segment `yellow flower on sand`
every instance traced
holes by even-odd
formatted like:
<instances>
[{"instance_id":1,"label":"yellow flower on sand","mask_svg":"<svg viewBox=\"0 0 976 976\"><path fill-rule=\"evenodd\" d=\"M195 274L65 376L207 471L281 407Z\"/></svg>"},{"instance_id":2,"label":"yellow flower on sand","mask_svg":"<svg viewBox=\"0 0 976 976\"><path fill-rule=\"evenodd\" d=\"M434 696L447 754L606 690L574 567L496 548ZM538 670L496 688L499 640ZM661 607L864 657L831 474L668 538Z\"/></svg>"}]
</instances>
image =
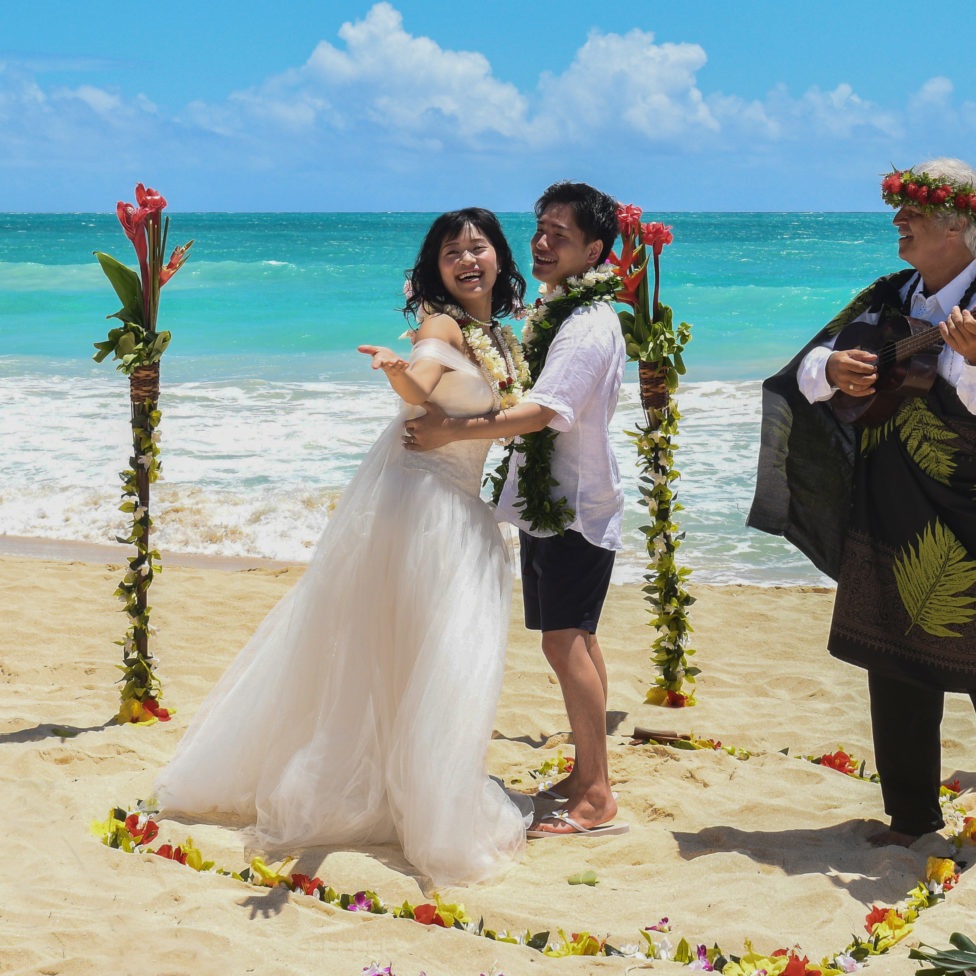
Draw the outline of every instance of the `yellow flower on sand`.
<instances>
[{"instance_id":1,"label":"yellow flower on sand","mask_svg":"<svg viewBox=\"0 0 976 976\"><path fill-rule=\"evenodd\" d=\"M144 709L141 702L131 698L122 702L116 720L118 724L130 724L149 725L159 720L156 717Z\"/></svg>"},{"instance_id":2,"label":"yellow flower on sand","mask_svg":"<svg viewBox=\"0 0 976 976\"><path fill-rule=\"evenodd\" d=\"M757 976L762 973L768 976L779 976L786 968L789 962L788 956L767 957L753 951L750 943L746 942L748 950L737 962L729 962L721 971L723 976Z\"/></svg>"},{"instance_id":3,"label":"yellow flower on sand","mask_svg":"<svg viewBox=\"0 0 976 976\"><path fill-rule=\"evenodd\" d=\"M259 857L254 857L250 863L252 874L257 875L261 881L255 881L256 884L261 884L269 887L273 887L281 883L287 884L288 880L287 874L285 873L286 867L292 863L295 859L290 859L282 865L281 871L276 871L266 865L266 863Z\"/></svg>"},{"instance_id":4,"label":"yellow flower on sand","mask_svg":"<svg viewBox=\"0 0 976 976\"><path fill-rule=\"evenodd\" d=\"M882 920L874 924L871 931L871 936L877 940L875 954L880 954L886 951L903 938L911 931L912 927L909 921L902 917L893 909L889 909Z\"/></svg>"},{"instance_id":5,"label":"yellow flower on sand","mask_svg":"<svg viewBox=\"0 0 976 976\"><path fill-rule=\"evenodd\" d=\"M453 927L455 920L462 925L470 924L473 920L467 913L463 904L454 904L442 902L439 896L435 893L434 898L437 909L437 913L443 920L447 928Z\"/></svg>"},{"instance_id":6,"label":"yellow flower on sand","mask_svg":"<svg viewBox=\"0 0 976 976\"><path fill-rule=\"evenodd\" d=\"M956 873L956 866L953 860L945 858L928 857L926 864L926 872L925 877L927 882L935 882L941 885L947 881L953 879Z\"/></svg>"}]
</instances>

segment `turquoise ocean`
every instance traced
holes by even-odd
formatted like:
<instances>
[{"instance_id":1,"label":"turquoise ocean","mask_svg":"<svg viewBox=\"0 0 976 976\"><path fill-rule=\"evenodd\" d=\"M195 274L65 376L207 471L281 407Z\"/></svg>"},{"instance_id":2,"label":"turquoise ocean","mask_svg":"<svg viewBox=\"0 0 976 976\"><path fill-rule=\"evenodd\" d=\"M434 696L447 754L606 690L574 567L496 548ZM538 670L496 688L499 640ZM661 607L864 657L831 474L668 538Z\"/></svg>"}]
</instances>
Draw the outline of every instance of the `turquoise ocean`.
<instances>
[{"instance_id":1,"label":"turquoise ocean","mask_svg":"<svg viewBox=\"0 0 976 976\"><path fill-rule=\"evenodd\" d=\"M263 214L171 213L169 247L195 239L188 262L162 292L159 325L174 335L162 362L162 479L154 488L155 543L163 550L305 561L340 493L375 438L396 412L396 398L355 347L367 341L408 351L401 313L403 278L434 215L407 213ZM673 226L674 242L662 256L662 300L694 328L677 400L682 417L677 458L683 562L701 583L821 584L826 580L785 542L746 528L758 448L761 380L778 368L861 287L898 265L890 213L666 213L645 215ZM129 458L127 380L108 363L92 362L93 342L103 339L118 303L92 252L102 250L135 267L135 255L113 214L0 214L0 534L112 544L121 526L117 475ZM625 545L615 579L639 580L643 551L634 459L626 433L639 415L634 367L628 366L613 437L626 484ZM532 215L506 213L500 217L521 267L528 272Z\"/></svg>"}]
</instances>

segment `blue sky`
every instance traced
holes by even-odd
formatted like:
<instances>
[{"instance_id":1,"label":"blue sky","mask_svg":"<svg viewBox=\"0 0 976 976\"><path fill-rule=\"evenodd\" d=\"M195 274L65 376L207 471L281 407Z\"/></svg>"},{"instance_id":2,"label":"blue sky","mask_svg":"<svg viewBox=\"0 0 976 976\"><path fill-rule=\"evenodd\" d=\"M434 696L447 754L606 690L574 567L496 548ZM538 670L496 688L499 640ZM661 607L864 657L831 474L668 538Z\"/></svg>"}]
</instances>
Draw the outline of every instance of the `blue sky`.
<instances>
[{"instance_id":1,"label":"blue sky","mask_svg":"<svg viewBox=\"0 0 976 976\"><path fill-rule=\"evenodd\" d=\"M976 95L967 51L975 28L971 1L786 3L781 0L642 0L600 4L575 0L489 0L465 4L440 0L286 0L276 3L176 0L150 7L108 0L93 4L36 0L5 5L0 33L0 211L110 211L140 180L164 192L173 211L441 210L475 203L499 210L528 210L541 189L558 178L584 179L648 210L879 210L878 179L891 163L902 166L936 155L957 155L976 163Z\"/></svg>"}]
</instances>

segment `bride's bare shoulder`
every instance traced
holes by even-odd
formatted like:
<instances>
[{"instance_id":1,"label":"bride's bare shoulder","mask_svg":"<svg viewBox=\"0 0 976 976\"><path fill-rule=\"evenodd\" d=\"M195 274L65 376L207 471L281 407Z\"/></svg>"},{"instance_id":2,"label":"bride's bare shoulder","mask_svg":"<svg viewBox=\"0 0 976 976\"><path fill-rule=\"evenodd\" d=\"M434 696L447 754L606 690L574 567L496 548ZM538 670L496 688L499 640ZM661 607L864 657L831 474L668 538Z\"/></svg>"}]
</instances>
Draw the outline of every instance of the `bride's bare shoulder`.
<instances>
[{"instance_id":1,"label":"bride's bare shoulder","mask_svg":"<svg viewBox=\"0 0 976 976\"><path fill-rule=\"evenodd\" d=\"M431 339L438 339L447 343L459 351L464 349L464 337L456 321L445 313L435 313L424 318L417 332L416 340Z\"/></svg>"}]
</instances>

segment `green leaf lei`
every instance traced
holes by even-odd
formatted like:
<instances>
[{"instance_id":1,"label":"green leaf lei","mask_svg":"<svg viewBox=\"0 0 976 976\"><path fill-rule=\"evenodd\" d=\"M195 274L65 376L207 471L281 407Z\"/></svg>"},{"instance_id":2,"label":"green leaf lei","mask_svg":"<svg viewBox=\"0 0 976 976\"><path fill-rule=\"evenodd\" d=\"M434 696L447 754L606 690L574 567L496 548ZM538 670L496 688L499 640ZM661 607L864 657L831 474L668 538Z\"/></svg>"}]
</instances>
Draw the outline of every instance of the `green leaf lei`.
<instances>
[{"instance_id":1,"label":"green leaf lei","mask_svg":"<svg viewBox=\"0 0 976 976\"><path fill-rule=\"evenodd\" d=\"M576 517L565 496L554 499L552 489L558 486L550 471L558 431L547 428L516 438L508 447L502 460L495 471L486 475L485 484L492 484L492 501L497 504L508 474L513 451L523 456L518 473L516 507L532 531L546 531L561 535ZM527 316L522 335L523 352L533 385L538 379L545 364L549 349L561 326L576 309L602 301L613 301L620 280L608 264L571 277L537 302Z\"/></svg>"}]
</instances>

